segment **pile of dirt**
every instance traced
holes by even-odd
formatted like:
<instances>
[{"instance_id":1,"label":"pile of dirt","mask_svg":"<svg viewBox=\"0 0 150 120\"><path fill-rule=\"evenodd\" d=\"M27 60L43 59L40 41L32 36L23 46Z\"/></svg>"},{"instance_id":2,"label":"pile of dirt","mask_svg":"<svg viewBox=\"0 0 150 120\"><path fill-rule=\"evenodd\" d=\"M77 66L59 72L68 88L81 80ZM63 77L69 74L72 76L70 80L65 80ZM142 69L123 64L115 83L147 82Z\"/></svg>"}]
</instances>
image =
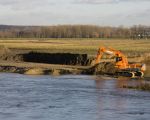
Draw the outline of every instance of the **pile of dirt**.
<instances>
[{"instance_id":1,"label":"pile of dirt","mask_svg":"<svg viewBox=\"0 0 150 120\"><path fill-rule=\"evenodd\" d=\"M0 54L0 60L11 61L18 62L19 61L23 61L22 56L20 56L11 52L8 52L4 54Z\"/></svg>"},{"instance_id":2,"label":"pile of dirt","mask_svg":"<svg viewBox=\"0 0 150 120\"><path fill-rule=\"evenodd\" d=\"M84 74L99 75L107 74L110 75L114 75L118 70L115 66L115 64L111 62L102 62L94 66L83 72Z\"/></svg>"},{"instance_id":3,"label":"pile of dirt","mask_svg":"<svg viewBox=\"0 0 150 120\"><path fill-rule=\"evenodd\" d=\"M7 60L9 58L10 61L10 58L13 59L12 56L13 58L12 54L11 49L10 51L7 47L3 46L0 46L0 60Z\"/></svg>"},{"instance_id":4,"label":"pile of dirt","mask_svg":"<svg viewBox=\"0 0 150 120\"><path fill-rule=\"evenodd\" d=\"M7 47L2 45L1 47L0 45L0 55L4 55L9 53L10 51Z\"/></svg>"}]
</instances>

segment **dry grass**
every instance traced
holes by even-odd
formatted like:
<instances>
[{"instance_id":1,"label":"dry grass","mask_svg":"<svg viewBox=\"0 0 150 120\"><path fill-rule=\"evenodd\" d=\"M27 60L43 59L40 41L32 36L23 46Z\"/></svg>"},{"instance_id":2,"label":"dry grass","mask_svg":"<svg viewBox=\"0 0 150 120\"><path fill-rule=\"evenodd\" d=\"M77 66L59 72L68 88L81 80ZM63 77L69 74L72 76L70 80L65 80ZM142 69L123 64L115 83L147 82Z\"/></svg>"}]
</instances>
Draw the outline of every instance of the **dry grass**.
<instances>
[{"instance_id":1,"label":"dry grass","mask_svg":"<svg viewBox=\"0 0 150 120\"><path fill-rule=\"evenodd\" d=\"M95 55L99 46L106 46L114 48L118 50L122 50L123 51L129 56L131 56L130 54L134 55L135 56L139 56L139 54L143 54L143 52L147 52L147 54L150 50L150 40L111 40L105 40L87 39L62 39L36 40L28 40L22 39L24 40L0 40L0 46L6 46L6 47L11 49L26 50L44 50L48 52L62 52L81 53L86 53L91 55Z\"/></svg>"}]
</instances>

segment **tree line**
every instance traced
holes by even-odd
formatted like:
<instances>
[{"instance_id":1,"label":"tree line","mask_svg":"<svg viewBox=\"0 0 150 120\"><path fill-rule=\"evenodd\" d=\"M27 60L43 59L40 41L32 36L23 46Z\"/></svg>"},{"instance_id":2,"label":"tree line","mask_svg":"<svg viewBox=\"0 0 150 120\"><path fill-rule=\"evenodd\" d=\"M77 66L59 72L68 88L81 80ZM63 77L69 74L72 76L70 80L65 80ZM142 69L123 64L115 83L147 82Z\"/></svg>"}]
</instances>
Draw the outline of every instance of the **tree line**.
<instances>
[{"instance_id":1,"label":"tree line","mask_svg":"<svg viewBox=\"0 0 150 120\"><path fill-rule=\"evenodd\" d=\"M14 26L4 25L0 25L0 38L122 38L141 39L146 39L150 38L150 26L134 25L136 26L128 27L122 27L124 26L116 27L111 27L107 26L103 27L102 26L86 25L66 25L48 26Z\"/></svg>"}]
</instances>

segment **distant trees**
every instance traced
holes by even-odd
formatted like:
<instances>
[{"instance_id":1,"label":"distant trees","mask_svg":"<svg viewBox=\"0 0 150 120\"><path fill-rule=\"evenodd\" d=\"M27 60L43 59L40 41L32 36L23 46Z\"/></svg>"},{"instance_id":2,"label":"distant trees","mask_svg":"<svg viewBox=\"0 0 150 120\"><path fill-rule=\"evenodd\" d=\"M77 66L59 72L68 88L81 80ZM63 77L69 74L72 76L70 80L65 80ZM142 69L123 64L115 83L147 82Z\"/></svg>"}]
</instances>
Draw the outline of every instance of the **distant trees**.
<instances>
[{"instance_id":1,"label":"distant trees","mask_svg":"<svg viewBox=\"0 0 150 120\"><path fill-rule=\"evenodd\" d=\"M146 38L144 39L150 38L150 26L144 26L140 25L127 28L121 26L119 27L105 27L90 25L67 25L49 26L12 26L0 25L0 38L126 38L139 39Z\"/></svg>"}]
</instances>

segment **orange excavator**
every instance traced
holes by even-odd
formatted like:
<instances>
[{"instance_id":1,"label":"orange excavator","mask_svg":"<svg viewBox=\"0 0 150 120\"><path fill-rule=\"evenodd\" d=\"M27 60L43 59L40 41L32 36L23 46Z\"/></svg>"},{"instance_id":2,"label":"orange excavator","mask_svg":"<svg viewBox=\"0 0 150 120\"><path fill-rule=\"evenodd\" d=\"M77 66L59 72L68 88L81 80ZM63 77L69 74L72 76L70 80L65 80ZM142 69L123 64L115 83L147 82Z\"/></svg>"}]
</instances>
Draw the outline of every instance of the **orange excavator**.
<instances>
[{"instance_id":1,"label":"orange excavator","mask_svg":"<svg viewBox=\"0 0 150 120\"><path fill-rule=\"evenodd\" d=\"M115 57L115 63L114 61L115 67L119 70L116 74L120 76L132 77L133 78L138 76L139 77L143 77L144 75L144 73L146 69L146 65L144 64L139 63L135 63L129 64L127 57L120 51L118 50L116 50L112 48L100 47L98 50L97 55L95 59L95 64L99 64L101 61L101 59L104 53L112 56Z\"/></svg>"}]
</instances>

